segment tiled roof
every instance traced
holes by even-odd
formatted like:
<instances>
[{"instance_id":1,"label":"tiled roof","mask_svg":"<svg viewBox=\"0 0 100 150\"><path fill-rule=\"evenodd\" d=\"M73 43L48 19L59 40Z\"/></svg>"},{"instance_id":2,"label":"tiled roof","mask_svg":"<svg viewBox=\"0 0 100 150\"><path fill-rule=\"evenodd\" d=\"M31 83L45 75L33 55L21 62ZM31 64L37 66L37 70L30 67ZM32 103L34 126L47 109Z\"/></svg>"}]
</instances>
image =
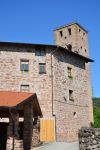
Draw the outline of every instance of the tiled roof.
<instances>
[{"instance_id":1,"label":"tiled roof","mask_svg":"<svg viewBox=\"0 0 100 150\"><path fill-rule=\"evenodd\" d=\"M19 111L20 112L20 116L23 117L23 115L22 111L24 110L24 107L26 104L27 106L30 101L33 102L33 115L34 117L41 116L41 117L43 116L42 113L37 97L35 93L34 94L32 93L18 92L4 91L0 91L0 117L9 117L9 109L15 109Z\"/></svg>"},{"instance_id":2,"label":"tiled roof","mask_svg":"<svg viewBox=\"0 0 100 150\"><path fill-rule=\"evenodd\" d=\"M28 93L18 92L2 91L0 91L0 107L4 107L2 106L7 107L13 107L21 103L33 95L32 93Z\"/></svg>"}]
</instances>

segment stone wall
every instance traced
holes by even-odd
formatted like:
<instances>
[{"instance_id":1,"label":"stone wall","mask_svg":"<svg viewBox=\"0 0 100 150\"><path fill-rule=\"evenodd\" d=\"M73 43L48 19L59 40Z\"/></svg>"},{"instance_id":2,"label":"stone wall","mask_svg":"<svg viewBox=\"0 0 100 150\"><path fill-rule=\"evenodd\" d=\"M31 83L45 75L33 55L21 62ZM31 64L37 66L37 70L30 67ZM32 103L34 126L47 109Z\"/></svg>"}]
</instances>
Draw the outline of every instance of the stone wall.
<instances>
[{"instance_id":1,"label":"stone wall","mask_svg":"<svg viewBox=\"0 0 100 150\"><path fill-rule=\"evenodd\" d=\"M32 147L34 147L38 145L40 145L40 119L34 119L33 127L33 131L32 142Z\"/></svg>"},{"instance_id":2,"label":"stone wall","mask_svg":"<svg viewBox=\"0 0 100 150\"><path fill-rule=\"evenodd\" d=\"M83 129L79 130L79 144L80 150L100 150L100 127L99 129L93 128L81 128Z\"/></svg>"},{"instance_id":3,"label":"stone wall","mask_svg":"<svg viewBox=\"0 0 100 150\"><path fill-rule=\"evenodd\" d=\"M90 126L89 107L89 100L91 99L89 91L89 84L90 86L88 72L87 67L88 63L86 63L79 58L77 58L74 56L72 56L66 52L63 51L58 51L53 59L53 63L54 69L53 67L54 73L54 112L56 115L56 121L57 129L56 127L57 139L59 141L74 141L78 140L78 128L79 130L82 126L86 126L88 127ZM72 69L72 78L69 78L68 76L68 72L67 67L71 67ZM69 90L72 90L73 92L73 100L72 102L69 98Z\"/></svg>"},{"instance_id":4,"label":"stone wall","mask_svg":"<svg viewBox=\"0 0 100 150\"><path fill-rule=\"evenodd\" d=\"M79 129L83 126L88 126L88 128L90 124L89 111L89 99L91 102L91 96L88 89L89 89L90 85L89 81L90 79L89 73L87 68L87 64L84 60L80 58L63 51L59 50L55 55L53 58L53 79L54 83L53 88L53 112L55 116L56 114L56 131L57 141L74 141L78 140L78 129ZM51 57L50 53L53 49L49 47L47 48L46 49L46 56L43 57L35 56L35 48L29 47L28 48L24 47L14 47L10 46L8 47L0 47L0 90L5 91L5 90L10 91L20 91L20 87L22 83L24 85L29 85L30 92L36 93L38 98L39 102L43 115L44 118L48 118L52 117L52 84L51 79L52 81L51 74ZM20 69L20 61L21 59L25 59L29 60L29 72L23 73ZM46 63L46 74L39 74L39 63ZM70 101L69 98L69 90L73 90L74 101ZM72 69L72 78L68 77L67 67L71 67Z\"/></svg>"},{"instance_id":5,"label":"stone wall","mask_svg":"<svg viewBox=\"0 0 100 150\"><path fill-rule=\"evenodd\" d=\"M52 114L51 105L51 60L48 50L49 52L49 48L47 49L46 47L46 56L35 56L35 50L34 46L32 47L15 47L2 47L1 45L0 50L0 90L3 91L16 91L20 92L20 86L23 85L29 85L29 92L34 93L36 93L41 107L42 112L44 117L50 117ZM20 61L22 60L29 60L29 72L22 72L20 68ZM46 74L39 74L39 63L46 63ZM40 47L37 47L37 49L40 49Z\"/></svg>"},{"instance_id":6,"label":"stone wall","mask_svg":"<svg viewBox=\"0 0 100 150\"><path fill-rule=\"evenodd\" d=\"M72 51L75 51L73 52L77 51L78 53L87 57L89 57L89 53L88 42L88 33L86 31L76 24L71 24L73 25L65 26L54 31L54 36L55 44L57 45L64 46L62 47L67 48L68 43L69 44L72 45ZM68 29L70 28L71 30L71 35L69 35ZM63 33L62 38L60 35L60 31L64 32Z\"/></svg>"},{"instance_id":7,"label":"stone wall","mask_svg":"<svg viewBox=\"0 0 100 150\"><path fill-rule=\"evenodd\" d=\"M14 150L23 150L23 140L19 140L15 138L14 141ZM6 150L12 150L13 148L13 137L10 137L7 141L6 145L7 144Z\"/></svg>"}]
</instances>

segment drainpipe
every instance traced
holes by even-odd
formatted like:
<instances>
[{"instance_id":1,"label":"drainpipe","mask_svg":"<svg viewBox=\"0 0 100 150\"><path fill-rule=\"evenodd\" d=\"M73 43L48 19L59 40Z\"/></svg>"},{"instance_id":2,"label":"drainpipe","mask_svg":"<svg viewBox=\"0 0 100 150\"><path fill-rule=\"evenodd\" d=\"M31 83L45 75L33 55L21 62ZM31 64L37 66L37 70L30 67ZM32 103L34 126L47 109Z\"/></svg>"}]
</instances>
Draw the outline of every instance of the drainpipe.
<instances>
[{"instance_id":1,"label":"drainpipe","mask_svg":"<svg viewBox=\"0 0 100 150\"><path fill-rule=\"evenodd\" d=\"M54 102L53 92L54 94L53 89L54 88L53 85L54 85L53 82L53 61L52 57L55 52L59 49L59 45L57 48L52 51L51 51L50 55L51 53L51 80L52 92L52 116L55 116L54 111L54 107L53 100Z\"/></svg>"},{"instance_id":2,"label":"drainpipe","mask_svg":"<svg viewBox=\"0 0 100 150\"><path fill-rule=\"evenodd\" d=\"M54 95L53 97L54 92L53 91L54 87L52 86L54 86L53 81L53 61L52 57L55 52L59 49L59 46L57 46L57 48L52 51L51 51L50 55L51 53L51 84L52 88L51 86L52 90L52 116L55 117L55 133L56 135L56 115L54 113ZM57 142L57 137L55 134L56 139Z\"/></svg>"}]
</instances>

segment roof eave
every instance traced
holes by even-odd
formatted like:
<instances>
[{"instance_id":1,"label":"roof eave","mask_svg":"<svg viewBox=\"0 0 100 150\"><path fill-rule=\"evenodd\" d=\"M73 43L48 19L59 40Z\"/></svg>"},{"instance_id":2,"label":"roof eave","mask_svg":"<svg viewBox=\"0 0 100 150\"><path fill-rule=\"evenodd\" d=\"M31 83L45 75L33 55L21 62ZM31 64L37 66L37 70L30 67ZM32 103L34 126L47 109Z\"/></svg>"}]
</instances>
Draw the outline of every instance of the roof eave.
<instances>
[{"instance_id":1,"label":"roof eave","mask_svg":"<svg viewBox=\"0 0 100 150\"><path fill-rule=\"evenodd\" d=\"M75 56L79 57L83 59L87 62L93 62L95 61L87 57L81 55L72 51L70 51L67 49L61 46L58 47L60 48Z\"/></svg>"},{"instance_id":2,"label":"roof eave","mask_svg":"<svg viewBox=\"0 0 100 150\"><path fill-rule=\"evenodd\" d=\"M75 24L77 25L87 33L88 33L88 31L78 23L76 22L72 22L72 23L65 25L59 27L54 29L53 31L59 30L65 27L67 27L71 26Z\"/></svg>"},{"instance_id":3,"label":"roof eave","mask_svg":"<svg viewBox=\"0 0 100 150\"><path fill-rule=\"evenodd\" d=\"M13 45L17 46L15 45L20 46L44 46L48 47L57 48L58 47L62 49L67 50L68 53L68 51L66 48L65 48L58 45L53 45L43 44L39 44L25 43L21 43L7 42L0 42L1 45L5 45L5 44L9 45ZM91 59L86 57L79 54L74 53L76 52L69 51L71 54L75 55L89 62L93 62L95 61Z\"/></svg>"}]
</instances>

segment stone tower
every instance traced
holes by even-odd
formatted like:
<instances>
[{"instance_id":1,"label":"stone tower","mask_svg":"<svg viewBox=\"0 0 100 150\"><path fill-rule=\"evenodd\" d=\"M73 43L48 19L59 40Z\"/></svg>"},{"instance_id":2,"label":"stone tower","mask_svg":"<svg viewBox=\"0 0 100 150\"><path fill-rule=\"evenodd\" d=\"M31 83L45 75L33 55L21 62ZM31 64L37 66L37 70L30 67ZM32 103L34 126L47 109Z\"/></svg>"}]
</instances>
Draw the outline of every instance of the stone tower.
<instances>
[{"instance_id":1,"label":"stone tower","mask_svg":"<svg viewBox=\"0 0 100 150\"><path fill-rule=\"evenodd\" d=\"M74 52L78 54L89 58L89 54L88 41L88 31L82 27L82 26L77 23L73 23L63 26L60 27L54 30L54 39L55 45L59 45L69 50L70 51ZM90 71L90 63L86 63L85 65L85 69L87 78L87 87L89 88L85 89L88 91L89 109L90 113L89 112L90 116L90 122L91 122L95 121L93 119L93 108L92 99L91 88Z\"/></svg>"},{"instance_id":2,"label":"stone tower","mask_svg":"<svg viewBox=\"0 0 100 150\"><path fill-rule=\"evenodd\" d=\"M60 27L54 30L54 40L56 45L59 45L70 50L71 51L72 51L84 56L89 57L88 41L88 32L81 26L77 23L73 23L63 26Z\"/></svg>"}]
</instances>

